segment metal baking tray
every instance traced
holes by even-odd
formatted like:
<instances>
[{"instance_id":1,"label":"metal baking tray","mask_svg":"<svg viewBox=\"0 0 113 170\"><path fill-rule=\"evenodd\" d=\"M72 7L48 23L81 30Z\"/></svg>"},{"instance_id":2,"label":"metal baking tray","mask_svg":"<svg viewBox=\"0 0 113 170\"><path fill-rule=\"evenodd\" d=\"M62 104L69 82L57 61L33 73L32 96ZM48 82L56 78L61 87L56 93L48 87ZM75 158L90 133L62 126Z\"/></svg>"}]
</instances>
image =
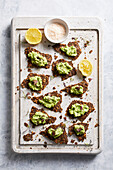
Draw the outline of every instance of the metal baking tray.
<instances>
[{"instance_id":1,"label":"metal baking tray","mask_svg":"<svg viewBox=\"0 0 113 170\"><path fill-rule=\"evenodd\" d=\"M72 41L72 37L76 37L82 50L82 53L77 60L73 61L74 66L77 68L79 61L85 57L91 61L93 65L93 72L91 76L92 80L90 83L88 79L89 78L85 79L89 82L88 95L84 94L83 99L73 98L63 95L66 93L62 93L63 101L61 105L63 109L63 113L55 113L47 109L45 109L49 115L58 117L54 124L58 124L63 121L67 127L73 123L67 116L67 120L61 119L59 117L61 114L64 118L66 109L71 102L71 101L75 99L84 101L88 101L94 103L95 111L90 114L84 121L83 123L89 122L89 128L86 134L87 138L82 142L78 142L75 136L69 137L68 140L68 144L64 145L60 145L56 144L51 141L40 135L39 136L39 131L43 129L43 126L32 128L29 122L29 114L32 106L42 108L42 106L34 104L31 100L25 99L24 95L31 90L20 88L17 92L17 86L20 86L21 82L26 78L29 73L28 70L26 57L24 53L25 48L31 46L26 42L24 38L26 30L31 27L37 27L43 32L45 23L55 17L18 17L12 19L12 66L12 128L12 147L15 152L20 153L75 153L96 154L101 151L102 141L102 50L102 29L100 20L98 18L90 17L60 17L68 23L70 28L70 32L68 37L64 43L69 43L67 42ZM76 83L82 81L77 75L64 81L61 81L61 77L53 78L52 76L51 67L48 69L39 69L33 68L32 71L34 73L42 74L41 73L50 75L50 82L48 86L43 90L41 94L53 91L53 86L55 86L58 92L64 87L63 82L67 85ZM47 53L52 55L52 63L55 59L54 58L55 51L53 50L51 42L47 41L43 33L43 38L42 42L38 45L32 47L37 49L42 52ZM22 136L32 131L36 133L33 137L33 141L25 142ZM84 48L84 44L87 40L90 42L86 49ZM74 139L77 145L71 143L71 139ZM57 53L55 54L58 55L58 59L62 58L64 57ZM29 125L29 127L25 127L24 124L26 121ZM45 140L47 143L47 148L44 147ZM44 128L48 127L50 125L44 125ZM39 96L40 94L36 94L33 96ZM88 118L92 118L91 119L90 123ZM92 53L88 52L92 49ZM67 133L69 128L66 128ZM39 142L39 138L42 140ZM51 45L49 48L48 45ZM22 69L22 71L19 70Z\"/></svg>"}]
</instances>

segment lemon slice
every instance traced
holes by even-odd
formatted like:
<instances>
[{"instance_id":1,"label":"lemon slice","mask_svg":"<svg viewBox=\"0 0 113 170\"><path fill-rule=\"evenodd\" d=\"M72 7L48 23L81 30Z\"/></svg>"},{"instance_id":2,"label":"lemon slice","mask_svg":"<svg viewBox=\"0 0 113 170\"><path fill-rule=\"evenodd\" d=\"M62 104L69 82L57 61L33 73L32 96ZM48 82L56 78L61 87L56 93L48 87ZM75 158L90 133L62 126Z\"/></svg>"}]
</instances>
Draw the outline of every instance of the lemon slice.
<instances>
[{"instance_id":1,"label":"lemon slice","mask_svg":"<svg viewBox=\"0 0 113 170\"><path fill-rule=\"evenodd\" d=\"M42 34L39 29L35 28L29 28L26 32L25 37L26 41L30 44L35 44L33 45L40 43L42 39Z\"/></svg>"},{"instance_id":2,"label":"lemon slice","mask_svg":"<svg viewBox=\"0 0 113 170\"><path fill-rule=\"evenodd\" d=\"M84 59L80 61L79 65L79 69L81 72L83 76L90 76L92 72L93 67L90 61L86 59Z\"/></svg>"}]
</instances>

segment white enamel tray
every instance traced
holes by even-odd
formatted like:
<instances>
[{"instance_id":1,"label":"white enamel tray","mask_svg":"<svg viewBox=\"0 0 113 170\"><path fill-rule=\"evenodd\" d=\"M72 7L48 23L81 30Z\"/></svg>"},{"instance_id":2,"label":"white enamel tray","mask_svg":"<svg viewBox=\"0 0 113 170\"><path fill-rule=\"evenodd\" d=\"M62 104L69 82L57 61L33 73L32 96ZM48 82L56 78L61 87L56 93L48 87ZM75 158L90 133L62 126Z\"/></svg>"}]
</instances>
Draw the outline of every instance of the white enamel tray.
<instances>
[{"instance_id":1,"label":"white enamel tray","mask_svg":"<svg viewBox=\"0 0 113 170\"><path fill-rule=\"evenodd\" d=\"M89 78L85 79L89 82L88 95L84 94L83 99L73 98L69 97L69 95L65 96L63 92L62 95L63 101L61 105L63 109L63 113L55 113L47 109L44 110L50 115L58 117L54 124L58 124L63 121L66 125L66 130L68 134L68 127L72 124L72 120L67 117L66 121L64 120L65 114L66 109L73 99L80 100L94 103L95 111L90 114L84 121L84 123L89 122L89 126L87 133L86 132L87 138L83 142L79 142L75 136L68 137L68 145L60 145L56 144L49 140L39 134L40 131L43 130L43 126L32 128L32 127L29 121L29 114L32 106L39 108L43 108L42 106L34 104L32 101L24 98L24 95L31 91L27 89L22 89L21 86L19 91L17 91L17 86L20 86L21 82L26 78L29 73L28 70L26 57L24 51L26 47L30 46L25 40L24 38L26 30L31 27L38 28L43 32L44 26L47 21L56 17L20 17L12 19L12 147L15 152L22 153L75 153L96 154L100 152L102 143L102 50L102 32L101 23L98 18L84 17L59 17L66 21L69 25L70 29L70 33L68 37L64 43L68 43L69 41L73 41L71 37L76 37L82 50L82 53L77 60L73 61L74 66L77 68L77 64L85 57L91 61L93 65L93 72L91 76L92 80L90 83L88 79ZM67 85L77 83L83 80L76 75L64 81L61 81L60 77L56 78L52 78L51 66L50 69L39 69L33 68L32 71L33 73L44 74L48 74L51 76L49 85L43 90L41 94L44 94L48 92L52 92L54 85L58 92L64 87L63 82ZM54 57L55 52L52 45L44 36L41 44L37 45L32 47L37 49L42 52L47 53L52 55L52 62L55 60ZM32 131L36 133L33 136L33 141L25 142L22 136ZM90 41L89 45L84 49L84 44L86 41ZM57 53L58 59L63 58L70 60ZM74 139L77 145L71 143L71 139ZM47 143L47 148L43 147L45 140ZM25 122L29 124L29 127L25 127L24 124ZM44 125L44 129L49 126L50 125ZM35 93L34 97L40 95ZM58 118L62 114L62 119ZM95 127L96 123L100 126ZM92 49L92 53L88 52ZM91 122L88 121L91 117ZM42 140L39 142L39 138ZM22 70L20 73L20 68ZM49 48L48 45L51 45Z\"/></svg>"}]
</instances>

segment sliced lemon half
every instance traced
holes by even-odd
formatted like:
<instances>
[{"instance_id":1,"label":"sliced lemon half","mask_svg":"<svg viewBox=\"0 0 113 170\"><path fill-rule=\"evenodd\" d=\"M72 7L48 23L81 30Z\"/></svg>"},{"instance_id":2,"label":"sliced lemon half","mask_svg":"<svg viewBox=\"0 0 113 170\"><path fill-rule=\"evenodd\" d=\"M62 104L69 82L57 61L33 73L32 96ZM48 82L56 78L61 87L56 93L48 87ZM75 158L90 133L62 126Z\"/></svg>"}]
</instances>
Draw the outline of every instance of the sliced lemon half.
<instances>
[{"instance_id":1,"label":"sliced lemon half","mask_svg":"<svg viewBox=\"0 0 113 170\"><path fill-rule=\"evenodd\" d=\"M79 65L79 69L84 77L85 75L86 77L91 75L93 67L90 61L86 59L84 59L80 61Z\"/></svg>"},{"instance_id":2,"label":"sliced lemon half","mask_svg":"<svg viewBox=\"0 0 113 170\"><path fill-rule=\"evenodd\" d=\"M41 42L42 38L42 34L40 30L36 28L30 28L26 31L25 36L25 38L28 43L30 44L34 44L35 45Z\"/></svg>"}]
</instances>

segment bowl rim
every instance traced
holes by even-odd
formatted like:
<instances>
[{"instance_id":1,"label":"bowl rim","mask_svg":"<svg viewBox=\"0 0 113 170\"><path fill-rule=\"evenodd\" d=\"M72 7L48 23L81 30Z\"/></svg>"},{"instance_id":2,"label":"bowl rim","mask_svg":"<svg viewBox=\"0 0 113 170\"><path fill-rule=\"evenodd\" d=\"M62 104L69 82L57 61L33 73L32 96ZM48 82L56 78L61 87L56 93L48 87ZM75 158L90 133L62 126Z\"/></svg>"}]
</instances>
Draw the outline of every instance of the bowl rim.
<instances>
[{"instance_id":1,"label":"bowl rim","mask_svg":"<svg viewBox=\"0 0 113 170\"><path fill-rule=\"evenodd\" d=\"M47 21L44 27L44 34L45 34L45 36L49 41L53 43L61 43L61 42L65 41L69 34L69 31L70 29L69 29L69 26L68 23L64 20L60 18L54 18ZM66 35L64 36L65 37L59 40L52 40L51 38L49 38L49 36L47 35L47 27L48 27L48 25L50 25L51 23L55 23L55 20L57 23L63 24L64 27L65 27L66 30ZM56 20L57 20L57 21ZM58 22L59 21L59 22Z\"/></svg>"}]
</instances>

